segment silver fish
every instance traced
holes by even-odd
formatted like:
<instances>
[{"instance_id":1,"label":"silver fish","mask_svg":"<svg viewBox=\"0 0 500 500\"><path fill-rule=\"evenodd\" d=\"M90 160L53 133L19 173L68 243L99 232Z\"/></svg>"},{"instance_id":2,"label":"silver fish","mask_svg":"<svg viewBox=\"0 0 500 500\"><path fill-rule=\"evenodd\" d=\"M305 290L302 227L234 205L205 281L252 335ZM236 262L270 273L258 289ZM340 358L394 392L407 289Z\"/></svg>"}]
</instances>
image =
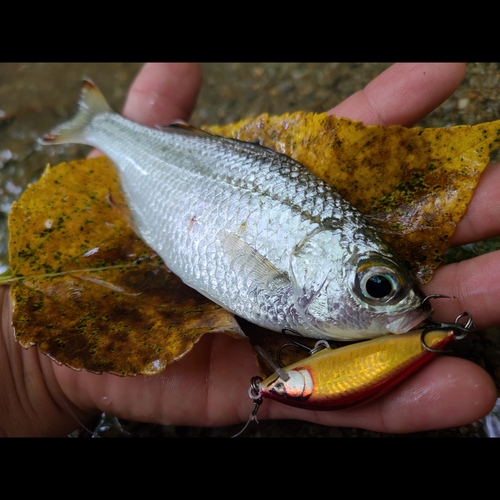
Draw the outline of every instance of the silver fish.
<instances>
[{"instance_id":1,"label":"silver fish","mask_svg":"<svg viewBox=\"0 0 500 500\"><path fill-rule=\"evenodd\" d=\"M135 123L113 112L96 86L91 81L84 81L76 116L43 137L42 144L79 143L97 147L116 164L139 236L161 256L167 266L187 284L231 312L265 328L276 331L289 328L309 337L348 340L371 338L386 334L406 332L428 317L432 311L405 268L363 216L330 187L294 160L258 145L212 135L185 125L173 125L157 130Z\"/></svg>"}]
</instances>

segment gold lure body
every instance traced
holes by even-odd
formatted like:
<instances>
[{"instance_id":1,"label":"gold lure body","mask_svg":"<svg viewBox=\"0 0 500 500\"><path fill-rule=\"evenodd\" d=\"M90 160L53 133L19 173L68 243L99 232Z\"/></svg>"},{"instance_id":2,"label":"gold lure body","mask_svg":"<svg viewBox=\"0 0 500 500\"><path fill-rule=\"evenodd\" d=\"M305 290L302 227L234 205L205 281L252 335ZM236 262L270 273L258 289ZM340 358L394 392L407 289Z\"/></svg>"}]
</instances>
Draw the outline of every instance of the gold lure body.
<instances>
[{"instance_id":1,"label":"gold lure body","mask_svg":"<svg viewBox=\"0 0 500 500\"><path fill-rule=\"evenodd\" d=\"M423 336L422 329L395 336L386 336L371 340L348 345L337 349L326 348L306 358L286 367L259 383L255 392L256 397L270 398L285 404L302 408L317 410L329 410L340 409L363 403L381 395L404 380L436 356L437 352L431 352L422 345L422 341L431 349L438 351L457 338L454 329L437 329L427 330Z\"/></svg>"}]
</instances>

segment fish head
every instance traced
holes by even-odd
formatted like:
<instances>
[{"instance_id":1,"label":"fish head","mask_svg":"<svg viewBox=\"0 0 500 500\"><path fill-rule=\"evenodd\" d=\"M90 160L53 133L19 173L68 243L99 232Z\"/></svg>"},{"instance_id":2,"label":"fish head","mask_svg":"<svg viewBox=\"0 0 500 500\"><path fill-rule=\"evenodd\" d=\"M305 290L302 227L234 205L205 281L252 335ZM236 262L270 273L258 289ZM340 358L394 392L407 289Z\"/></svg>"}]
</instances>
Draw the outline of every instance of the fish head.
<instances>
[{"instance_id":1,"label":"fish head","mask_svg":"<svg viewBox=\"0 0 500 500\"><path fill-rule=\"evenodd\" d=\"M367 238L355 237L347 238L338 231L323 228L313 232L294 249L291 261L291 273L294 281L296 310L304 329L301 333L319 338L328 338L340 340L352 340L372 338L389 333L403 333L409 331L431 315L432 309L417 286L406 267L395 258L383 240L377 237Z\"/></svg>"}]
</instances>

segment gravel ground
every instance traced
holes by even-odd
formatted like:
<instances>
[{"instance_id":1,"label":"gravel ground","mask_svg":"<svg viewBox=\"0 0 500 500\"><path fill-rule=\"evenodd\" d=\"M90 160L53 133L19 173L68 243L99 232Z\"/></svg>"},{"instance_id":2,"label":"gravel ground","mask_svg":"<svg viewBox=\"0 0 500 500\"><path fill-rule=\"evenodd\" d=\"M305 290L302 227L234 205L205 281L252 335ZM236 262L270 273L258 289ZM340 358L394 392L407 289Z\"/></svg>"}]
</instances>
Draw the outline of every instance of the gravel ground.
<instances>
[{"instance_id":1,"label":"gravel ground","mask_svg":"<svg viewBox=\"0 0 500 500\"><path fill-rule=\"evenodd\" d=\"M54 164L84 156L87 149L80 146L66 146L39 149L34 140L54 125L71 115L74 109L82 77L90 77L96 82L115 109L121 109L129 86L141 65L137 63L0 63L0 264L7 266L6 247L7 241L6 218L10 205L19 195L27 184L36 180L48 163ZM265 112L276 114L301 110L321 112L330 108L361 88L390 64L383 63L203 63L204 83L196 110L191 121L193 125L229 123ZM500 69L497 63L469 64L466 78L454 95L418 125L437 127L493 121L499 118L499 88ZM295 421L263 422L249 427L245 435L259 437L366 437L393 436L358 429L332 428ZM123 423L125 429L135 435L158 435L174 437L201 436L205 437L230 436L240 429L242 425L213 429L151 426L137 423ZM470 345L466 354L487 369L499 384L499 360L498 330L492 330ZM468 426L410 435L431 437L450 436L474 437L480 429L479 423ZM125 434L109 416L105 421L93 423L102 430L100 435ZM494 240L466 250L466 256L498 247Z\"/></svg>"}]
</instances>

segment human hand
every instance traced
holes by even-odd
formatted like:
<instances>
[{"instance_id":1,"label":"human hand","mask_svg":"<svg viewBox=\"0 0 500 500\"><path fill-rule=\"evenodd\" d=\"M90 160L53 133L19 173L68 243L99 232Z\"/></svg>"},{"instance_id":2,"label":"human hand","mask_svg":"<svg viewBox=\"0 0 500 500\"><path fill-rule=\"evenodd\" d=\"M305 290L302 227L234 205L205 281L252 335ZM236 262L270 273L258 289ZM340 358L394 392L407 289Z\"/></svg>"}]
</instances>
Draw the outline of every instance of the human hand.
<instances>
[{"instance_id":1,"label":"human hand","mask_svg":"<svg viewBox=\"0 0 500 500\"><path fill-rule=\"evenodd\" d=\"M162 374L152 377L121 378L110 374L95 375L58 366L35 348L25 350L15 343L10 321L11 305L7 289L0 286L0 299L3 304L0 355L0 432L9 435L65 435L78 426L76 418L84 422L92 415L103 412L130 420L176 425L220 426L247 421L252 405L247 393L250 380L257 372L254 356L248 342L219 335L205 335L187 356L169 366ZM362 406L340 411L319 412L297 409L266 400L259 411L259 418L301 419L328 425L358 427L385 432L408 432L456 426L474 421L490 411L497 399L493 381L480 367L463 359L443 357L436 359L383 397ZM334 114L360 120L368 124L401 124L409 126L422 118L451 94L464 77L464 66L457 64L404 64L391 67L366 87L332 110ZM500 324L500 312L496 306L500 283L500 254L496 252L438 269L433 280L424 288L425 294L438 293L453 296L453 300L434 302L435 318L450 321L465 310L472 314L479 329ZM178 119L187 120L194 106L200 83L200 74L197 65L171 64L145 65L132 87L123 114L136 121L152 126ZM498 234L499 229L494 223L500 214L497 204L500 188L500 168L491 164L484 173L469 209L452 240L452 244L463 244Z\"/></svg>"}]
</instances>

